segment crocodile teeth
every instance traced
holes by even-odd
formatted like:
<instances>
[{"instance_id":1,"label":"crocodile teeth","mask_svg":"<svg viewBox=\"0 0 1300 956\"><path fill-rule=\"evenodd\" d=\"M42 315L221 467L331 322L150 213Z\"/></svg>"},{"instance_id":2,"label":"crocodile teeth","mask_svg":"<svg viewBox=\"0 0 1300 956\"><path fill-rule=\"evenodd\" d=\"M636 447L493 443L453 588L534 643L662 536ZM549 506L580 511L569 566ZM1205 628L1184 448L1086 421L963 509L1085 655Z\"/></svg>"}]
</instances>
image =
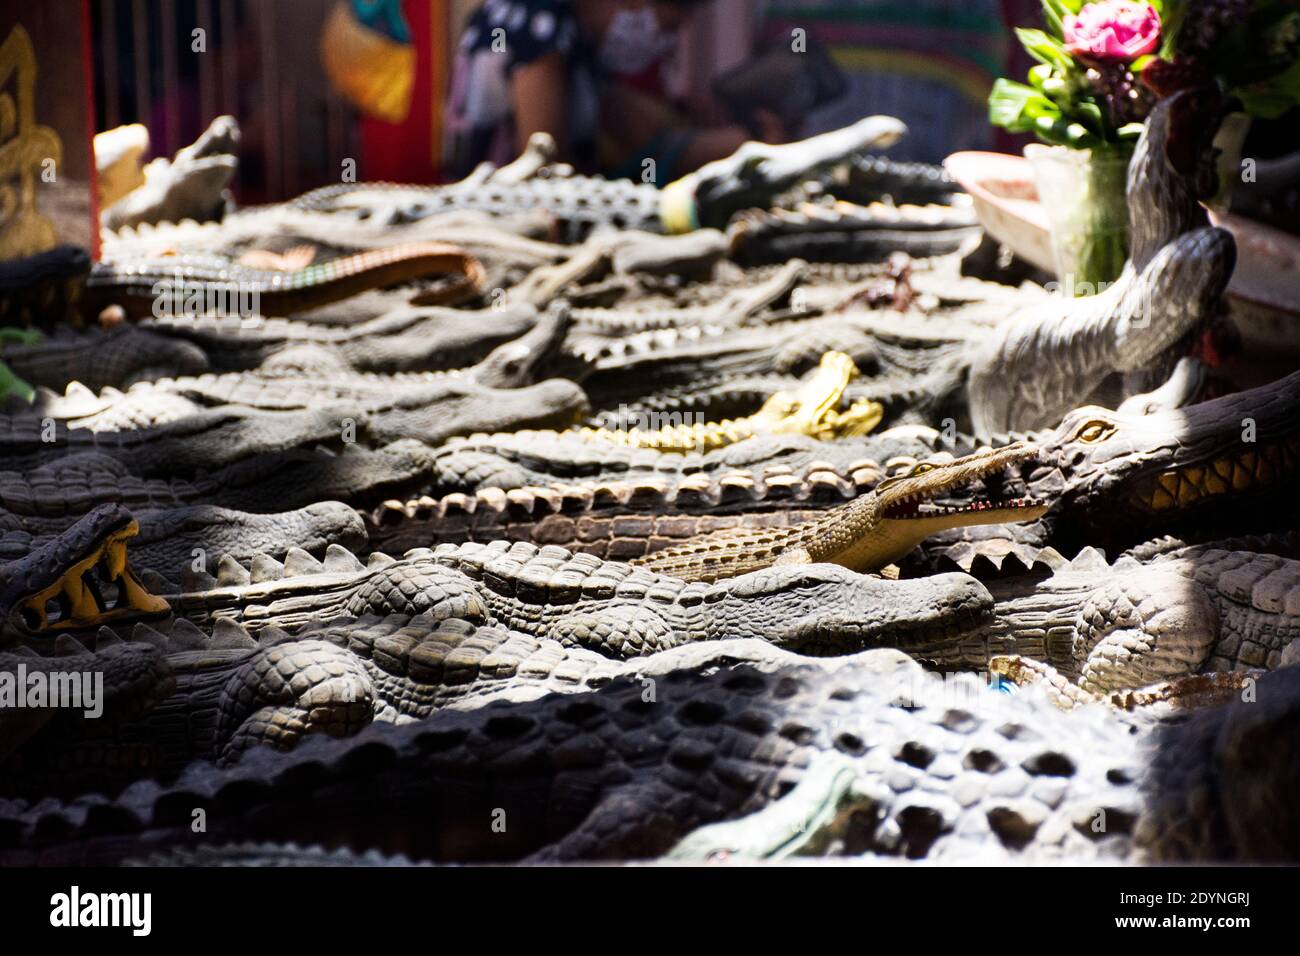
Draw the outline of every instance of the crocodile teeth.
<instances>
[{"instance_id":1,"label":"crocodile teeth","mask_svg":"<svg viewBox=\"0 0 1300 956\"><path fill-rule=\"evenodd\" d=\"M277 644L287 640L295 639L289 633L277 627L270 626L259 630L256 640L259 645L266 646Z\"/></svg>"},{"instance_id":2,"label":"crocodile teeth","mask_svg":"<svg viewBox=\"0 0 1300 956\"><path fill-rule=\"evenodd\" d=\"M107 626L101 626L96 635L95 651L98 652L110 647L123 644L125 643L116 632Z\"/></svg>"},{"instance_id":3,"label":"crocodile teeth","mask_svg":"<svg viewBox=\"0 0 1300 956\"><path fill-rule=\"evenodd\" d=\"M1067 566L1069 563L1055 548L1048 547L1039 551L1034 557L1034 563L1046 565L1054 570L1058 570L1063 567Z\"/></svg>"},{"instance_id":4,"label":"crocodile teeth","mask_svg":"<svg viewBox=\"0 0 1300 956\"><path fill-rule=\"evenodd\" d=\"M367 560L366 567L369 569L380 567L390 564L395 563L396 559L382 552L375 552L370 554Z\"/></svg>"},{"instance_id":5,"label":"crocodile teeth","mask_svg":"<svg viewBox=\"0 0 1300 956\"><path fill-rule=\"evenodd\" d=\"M185 618L178 618L175 623L169 635L169 650L197 650L207 648L210 642L208 637L192 622Z\"/></svg>"},{"instance_id":6,"label":"crocodile teeth","mask_svg":"<svg viewBox=\"0 0 1300 956\"><path fill-rule=\"evenodd\" d=\"M217 570L217 582L220 587L230 587L245 586L250 584L250 573L229 554L225 554L219 559Z\"/></svg>"},{"instance_id":7,"label":"crocodile teeth","mask_svg":"<svg viewBox=\"0 0 1300 956\"><path fill-rule=\"evenodd\" d=\"M79 399L83 401L87 400L94 401L98 398L93 391L79 381L74 380L68 384L65 390L66 397Z\"/></svg>"},{"instance_id":8,"label":"crocodile teeth","mask_svg":"<svg viewBox=\"0 0 1300 956\"><path fill-rule=\"evenodd\" d=\"M89 651L81 642L67 634L61 634L56 639L54 646L54 652L55 656L71 656L90 653Z\"/></svg>"},{"instance_id":9,"label":"crocodile teeth","mask_svg":"<svg viewBox=\"0 0 1300 956\"><path fill-rule=\"evenodd\" d=\"M285 566L278 561L263 553L258 553L252 559L250 571L250 583L259 583L280 580L285 576Z\"/></svg>"},{"instance_id":10,"label":"crocodile teeth","mask_svg":"<svg viewBox=\"0 0 1300 956\"><path fill-rule=\"evenodd\" d=\"M324 571L324 567L321 562L304 550L296 547L289 547L284 564L284 575L291 577L296 576L317 574Z\"/></svg>"},{"instance_id":11,"label":"crocodile teeth","mask_svg":"<svg viewBox=\"0 0 1300 956\"><path fill-rule=\"evenodd\" d=\"M327 572L356 572L364 570L363 566L354 554L344 547L335 543L330 543L325 551L324 568Z\"/></svg>"},{"instance_id":12,"label":"crocodile teeth","mask_svg":"<svg viewBox=\"0 0 1300 956\"><path fill-rule=\"evenodd\" d=\"M5 650L5 654L10 655L15 655L24 657L37 658L42 657L34 649L26 645L16 645Z\"/></svg>"},{"instance_id":13,"label":"crocodile teeth","mask_svg":"<svg viewBox=\"0 0 1300 956\"><path fill-rule=\"evenodd\" d=\"M149 644L165 652L168 646L168 640L166 636L144 623L139 621L134 627L131 633L131 642L136 643L142 643Z\"/></svg>"},{"instance_id":14,"label":"crocodile teeth","mask_svg":"<svg viewBox=\"0 0 1300 956\"><path fill-rule=\"evenodd\" d=\"M217 579L205 571L195 571L190 565L186 565L181 574L181 585L183 590L187 592L197 592L211 590L217 586Z\"/></svg>"},{"instance_id":15,"label":"crocodile teeth","mask_svg":"<svg viewBox=\"0 0 1300 956\"><path fill-rule=\"evenodd\" d=\"M141 583L151 592L155 594L167 594L176 591L176 585L154 569L144 569L138 573Z\"/></svg>"},{"instance_id":16,"label":"crocodile teeth","mask_svg":"<svg viewBox=\"0 0 1300 956\"><path fill-rule=\"evenodd\" d=\"M256 648L258 644L244 627L229 619L219 618L214 624L211 641L209 646L215 649L249 649Z\"/></svg>"},{"instance_id":17,"label":"crocodile teeth","mask_svg":"<svg viewBox=\"0 0 1300 956\"><path fill-rule=\"evenodd\" d=\"M1103 553L1092 546L1088 546L1081 549L1071 562L1071 566L1073 570L1096 571L1108 568L1108 564Z\"/></svg>"}]
</instances>

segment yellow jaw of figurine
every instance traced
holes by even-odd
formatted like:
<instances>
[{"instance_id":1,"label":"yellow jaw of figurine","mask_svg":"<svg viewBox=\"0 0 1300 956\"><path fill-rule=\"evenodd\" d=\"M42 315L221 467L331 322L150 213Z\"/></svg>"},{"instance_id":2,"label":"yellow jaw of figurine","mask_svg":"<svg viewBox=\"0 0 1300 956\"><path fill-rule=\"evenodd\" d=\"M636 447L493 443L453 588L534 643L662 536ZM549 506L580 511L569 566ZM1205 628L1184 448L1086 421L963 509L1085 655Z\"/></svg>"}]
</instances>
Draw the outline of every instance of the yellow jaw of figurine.
<instances>
[{"instance_id":1,"label":"yellow jaw of figurine","mask_svg":"<svg viewBox=\"0 0 1300 956\"><path fill-rule=\"evenodd\" d=\"M126 617L166 615L171 610L166 601L148 592L128 564L126 541L139 533L139 523L133 520L107 536L90 554L69 567L56 582L18 602L18 610L25 625L33 632L49 632L95 626ZM51 620L51 611L57 607L57 617Z\"/></svg>"}]
</instances>

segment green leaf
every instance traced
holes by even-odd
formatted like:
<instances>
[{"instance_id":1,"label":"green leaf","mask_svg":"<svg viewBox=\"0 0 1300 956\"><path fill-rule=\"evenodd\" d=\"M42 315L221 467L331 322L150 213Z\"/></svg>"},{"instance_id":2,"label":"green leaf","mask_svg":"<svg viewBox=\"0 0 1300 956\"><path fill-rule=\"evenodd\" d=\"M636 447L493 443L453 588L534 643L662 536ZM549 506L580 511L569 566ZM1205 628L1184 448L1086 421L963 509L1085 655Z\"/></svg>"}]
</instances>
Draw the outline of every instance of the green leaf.
<instances>
[{"instance_id":1,"label":"green leaf","mask_svg":"<svg viewBox=\"0 0 1300 956\"><path fill-rule=\"evenodd\" d=\"M1082 118L1087 120L1092 132L1105 136L1106 124L1102 111L1095 102L1084 101L1076 104L1075 110Z\"/></svg>"},{"instance_id":2,"label":"green leaf","mask_svg":"<svg viewBox=\"0 0 1300 956\"><path fill-rule=\"evenodd\" d=\"M1039 90L1043 90L1046 82L1052 78L1053 72L1050 65L1040 63L1031 68L1028 73L1028 77L1031 85Z\"/></svg>"},{"instance_id":3,"label":"green leaf","mask_svg":"<svg viewBox=\"0 0 1300 956\"><path fill-rule=\"evenodd\" d=\"M989 97L989 119L992 124L1005 128L1012 132L1028 132L1033 130L1036 118L1043 116L1059 116L1059 110L1052 101L1031 87L1001 78L995 81Z\"/></svg>"},{"instance_id":4,"label":"green leaf","mask_svg":"<svg viewBox=\"0 0 1300 956\"><path fill-rule=\"evenodd\" d=\"M1152 54L1147 54L1139 57L1132 62L1129 67L1130 71L1134 73L1139 73L1147 67L1151 63L1159 58Z\"/></svg>"},{"instance_id":5,"label":"green leaf","mask_svg":"<svg viewBox=\"0 0 1300 956\"><path fill-rule=\"evenodd\" d=\"M1162 5L1163 9L1157 8L1161 21L1161 37L1159 55L1162 59L1171 60L1173 56L1179 31L1185 14L1186 5L1185 0L1166 0Z\"/></svg>"},{"instance_id":6,"label":"green leaf","mask_svg":"<svg viewBox=\"0 0 1300 956\"><path fill-rule=\"evenodd\" d=\"M1132 139L1136 140L1141 134L1146 124L1136 122L1126 124L1118 129L1116 134L1118 138L1123 140Z\"/></svg>"},{"instance_id":7,"label":"green leaf","mask_svg":"<svg viewBox=\"0 0 1300 956\"><path fill-rule=\"evenodd\" d=\"M1073 59L1065 49L1061 42L1040 30L1021 28L1016 28L1015 33L1027 52L1038 61L1067 71L1073 65Z\"/></svg>"},{"instance_id":8,"label":"green leaf","mask_svg":"<svg viewBox=\"0 0 1300 956\"><path fill-rule=\"evenodd\" d=\"M1287 70L1267 79L1229 91L1242 101L1244 109L1249 115L1266 119L1275 119L1300 104L1300 59L1296 59Z\"/></svg>"},{"instance_id":9,"label":"green leaf","mask_svg":"<svg viewBox=\"0 0 1300 956\"><path fill-rule=\"evenodd\" d=\"M1043 15L1051 35L1057 38L1063 38L1063 17L1066 12L1059 0L1042 0Z\"/></svg>"}]
</instances>

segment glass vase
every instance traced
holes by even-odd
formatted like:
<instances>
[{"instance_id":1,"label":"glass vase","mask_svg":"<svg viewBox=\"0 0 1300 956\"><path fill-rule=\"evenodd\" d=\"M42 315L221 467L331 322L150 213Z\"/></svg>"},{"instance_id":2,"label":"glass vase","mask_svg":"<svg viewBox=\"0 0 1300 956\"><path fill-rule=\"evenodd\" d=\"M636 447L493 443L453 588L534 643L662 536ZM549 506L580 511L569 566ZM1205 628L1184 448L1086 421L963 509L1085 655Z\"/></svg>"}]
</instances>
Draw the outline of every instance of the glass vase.
<instances>
[{"instance_id":1,"label":"glass vase","mask_svg":"<svg viewBox=\"0 0 1300 956\"><path fill-rule=\"evenodd\" d=\"M1083 150L1031 143L1024 152L1031 164L1039 197L1050 225L1053 257L1062 292L1068 295L1090 295L1102 291L1122 273L1128 252L1128 214L1126 200L1127 171L1133 150L1129 147Z\"/></svg>"}]
</instances>

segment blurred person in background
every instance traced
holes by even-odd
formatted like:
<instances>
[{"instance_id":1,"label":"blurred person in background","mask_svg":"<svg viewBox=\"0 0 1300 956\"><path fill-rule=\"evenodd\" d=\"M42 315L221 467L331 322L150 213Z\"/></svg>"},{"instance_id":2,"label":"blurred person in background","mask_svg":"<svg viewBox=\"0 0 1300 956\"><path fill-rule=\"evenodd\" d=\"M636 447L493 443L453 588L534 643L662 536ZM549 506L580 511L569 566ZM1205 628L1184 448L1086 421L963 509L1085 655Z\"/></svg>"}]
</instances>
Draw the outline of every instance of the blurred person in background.
<instances>
[{"instance_id":1,"label":"blurred person in background","mask_svg":"<svg viewBox=\"0 0 1300 956\"><path fill-rule=\"evenodd\" d=\"M786 135L775 115L761 113L755 130L739 125L693 127L670 105L662 87L662 65L675 49L679 34L694 12L710 0L487 0L469 16L459 43L446 112L445 172L453 178L463 176L484 160L502 164L517 156L534 132L547 132L555 138L561 157L583 171L640 178L647 158L654 160L654 179L662 186L707 162L732 154L747 139L782 142Z\"/></svg>"}]
</instances>

